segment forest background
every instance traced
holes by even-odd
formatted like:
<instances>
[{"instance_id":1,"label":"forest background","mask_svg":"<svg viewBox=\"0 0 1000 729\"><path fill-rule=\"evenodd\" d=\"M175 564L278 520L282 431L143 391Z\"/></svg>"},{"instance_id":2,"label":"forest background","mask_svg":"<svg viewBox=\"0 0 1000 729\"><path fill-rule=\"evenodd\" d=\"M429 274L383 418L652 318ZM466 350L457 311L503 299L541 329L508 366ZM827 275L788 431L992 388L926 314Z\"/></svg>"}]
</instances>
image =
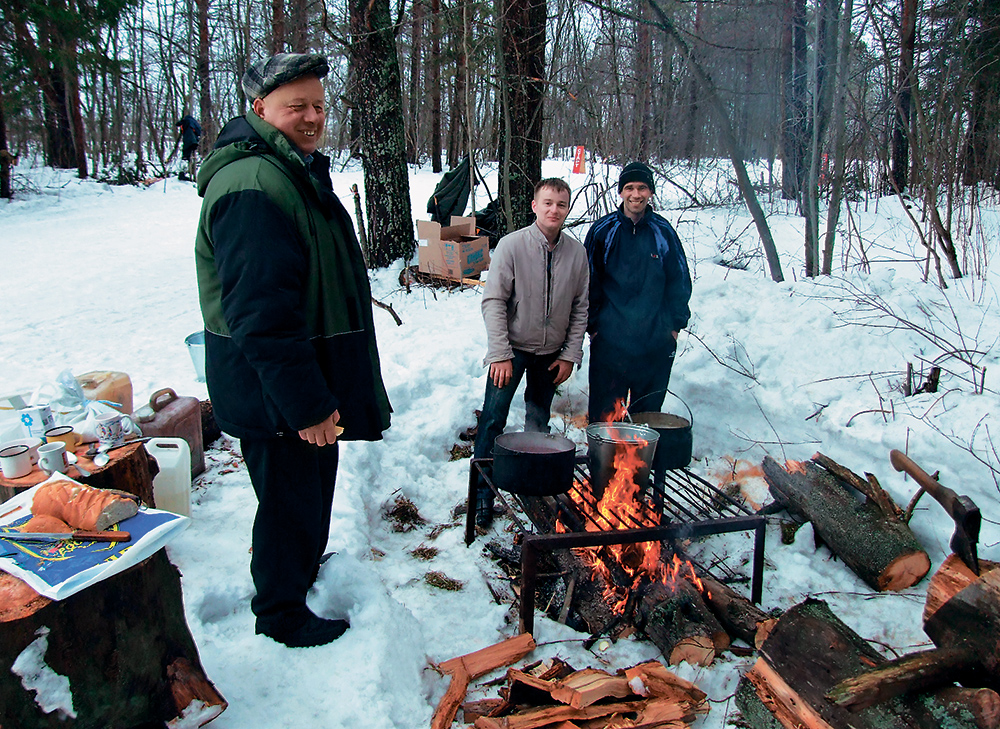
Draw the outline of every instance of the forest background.
<instances>
[{"instance_id":1,"label":"forest background","mask_svg":"<svg viewBox=\"0 0 1000 729\"><path fill-rule=\"evenodd\" d=\"M594 161L703 165L724 157L733 163L730 185L696 185L682 191L692 207L742 200L750 211L760 244L750 252L777 282L785 277L758 196L778 192L804 216L805 276L832 272L838 235L850 243L852 220L840 221L842 202L886 195L906 196L913 226L926 252L926 274L945 286L948 278L983 275L990 254L978 207L1000 187L1000 2L983 0L364 0L0 0L0 198L17 193L16 158L24 154L110 182L132 183L170 173L178 154L176 122L187 112L199 118L205 131L200 152L207 153L224 121L249 109L239 81L248 63L277 51L319 52L331 59L325 150L362 158L367 223L360 222L372 268L413 257L414 237L407 165L431 162L435 173L469 159L499 167L498 189L486 193L500 208L500 234L529 223L531 187L541 176L541 160L583 144ZM606 211L609 180L593 179L582 191L588 220ZM748 160L767 170L750 177Z\"/></svg>"}]
</instances>

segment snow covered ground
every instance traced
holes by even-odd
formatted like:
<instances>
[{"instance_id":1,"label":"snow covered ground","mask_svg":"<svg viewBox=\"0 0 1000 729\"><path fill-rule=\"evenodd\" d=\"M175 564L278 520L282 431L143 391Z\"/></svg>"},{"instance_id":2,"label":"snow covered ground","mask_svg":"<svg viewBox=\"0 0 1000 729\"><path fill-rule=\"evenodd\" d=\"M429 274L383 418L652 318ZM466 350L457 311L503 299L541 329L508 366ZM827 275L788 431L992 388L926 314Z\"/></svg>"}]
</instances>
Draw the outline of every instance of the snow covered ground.
<instances>
[{"instance_id":1,"label":"snow covered ground","mask_svg":"<svg viewBox=\"0 0 1000 729\"><path fill-rule=\"evenodd\" d=\"M485 582L499 580L500 570L482 552L486 537L465 548L461 520L451 514L465 499L469 460L450 460L450 451L483 402L485 339L477 291L401 290L399 265L373 274L373 294L400 314L400 327L381 309L375 312L384 375L395 413L383 443L344 443L329 546L338 553L324 567L309 603L320 615L350 618L352 630L330 646L292 650L253 634L248 550L255 500L235 442L224 438L208 454L209 470L193 484L193 525L167 548L182 572L187 618L208 674L230 705L212 727L406 728L426 726L447 682L428 666L514 635L517 617L508 604L496 605ZM857 472L871 471L899 504L907 503L916 486L889 466L888 451L896 447L982 507L984 518L980 558L999 559L997 518L999 315L995 275L951 282L948 291L920 282L923 255L912 227L893 198L851 206L855 232L849 248L839 239L837 277L802 280L802 222L777 201L765 201L788 281L775 285L762 270L760 256L750 257L748 271L718 265L756 250L756 234L744 209L736 205L686 210L679 189L662 184L657 204L682 235L695 278L690 330L682 334L671 386L694 412L694 470L720 486L770 456L803 460L819 450ZM191 250L200 202L192 185L172 179L141 188L111 187L47 169L17 169L18 182L33 189L0 208L0 395L33 390L64 371L115 370L131 375L137 407L161 386L205 399L182 341L201 327ZM875 594L814 540L808 525L785 547L775 524L768 527L763 607L786 609L810 595L824 599L858 634L900 653L928 643L920 628L924 583L900 594ZM534 659L557 655L575 666L626 667L657 655L652 644L628 639L586 652L582 635L538 615ZM710 694L713 709L696 726L722 728L736 710L731 697L749 659L724 654L710 668L676 668ZM953 522L930 498L923 498L910 524L937 567L948 552ZM571 418L586 412L586 368L561 387L551 425L582 445L586 439ZM705 562L720 559L746 574L753 541L746 534L708 538L690 548ZM945 369L939 393L902 397L907 362L925 371L933 361ZM428 524L405 533L394 532L384 513L400 495L412 500ZM438 178L425 168L412 171L413 214L419 218ZM1000 218L995 209L985 209L983 261L996 254ZM769 500L763 481L749 472L740 481L744 494L756 504ZM363 185L360 169L347 168L333 182L351 211L350 183ZM549 161L543 171L581 187L586 178L569 174L570 162ZM464 583L460 592L437 589L424 580L432 569ZM985 393L975 395L971 367L953 355L960 351L986 370ZM420 544L440 550L430 562L410 554ZM509 428L519 429L524 407L515 401ZM690 189L693 174L680 168L670 173Z\"/></svg>"}]
</instances>

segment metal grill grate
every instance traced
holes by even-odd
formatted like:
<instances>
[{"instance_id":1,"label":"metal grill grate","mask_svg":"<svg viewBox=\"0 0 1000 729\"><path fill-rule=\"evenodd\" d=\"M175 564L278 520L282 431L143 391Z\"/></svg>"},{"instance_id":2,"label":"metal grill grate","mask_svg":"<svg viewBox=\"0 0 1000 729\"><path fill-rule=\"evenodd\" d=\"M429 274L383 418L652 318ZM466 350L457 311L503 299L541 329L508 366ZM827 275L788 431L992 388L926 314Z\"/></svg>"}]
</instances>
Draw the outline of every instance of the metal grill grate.
<instances>
[{"instance_id":1,"label":"metal grill grate","mask_svg":"<svg viewBox=\"0 0 1000 729\"><path fill-rule=\"evenodd\" d=\"M492 458L473 459L470 466L468 508L466 526L466 544L471 545L475 538L475 516L476 494L480 478L508 509L522 535L521 552L522 564L521 631L531 632L533 628L534 598L537 552L543 550L682 539L740 531L755 531L755 539L751 591L752 602L759 603L762 595L764 553L765 517L753 513L742 504L687 469L669 470L657 473L637 499L635 513L602 514L597 508L597 500L592 492L586 457L576 459L574 485L566 494L542 497L508 494L498 489L492 481ZM508 500L512 495L519 508L514 509ZM530 524L523 522L519 514L524 515ZM561 526L557 534L557 521Z\"/></svg>"}]
</instances>

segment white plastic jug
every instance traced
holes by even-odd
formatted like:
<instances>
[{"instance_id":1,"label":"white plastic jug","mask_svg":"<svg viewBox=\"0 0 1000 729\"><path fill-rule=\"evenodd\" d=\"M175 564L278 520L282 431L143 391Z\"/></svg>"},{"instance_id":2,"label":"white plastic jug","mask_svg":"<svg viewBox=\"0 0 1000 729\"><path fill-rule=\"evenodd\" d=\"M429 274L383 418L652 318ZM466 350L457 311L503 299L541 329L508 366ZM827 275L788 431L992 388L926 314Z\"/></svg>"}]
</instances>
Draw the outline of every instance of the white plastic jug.
<instances>
[{"instance_id":1,"label":"white plastic jug","mask_svg":"<svg viewBox=\"0 0 1000 729\"><path fill-rule=\"evenodd\" d=\"M190 488L191 484L190 465L190 446L183 438L173 437L154 437L145 443L146 448L156 461L160 472L153 478L153 495L156 508L185 516L190 516Z\"/></svg>"}]
</instances>

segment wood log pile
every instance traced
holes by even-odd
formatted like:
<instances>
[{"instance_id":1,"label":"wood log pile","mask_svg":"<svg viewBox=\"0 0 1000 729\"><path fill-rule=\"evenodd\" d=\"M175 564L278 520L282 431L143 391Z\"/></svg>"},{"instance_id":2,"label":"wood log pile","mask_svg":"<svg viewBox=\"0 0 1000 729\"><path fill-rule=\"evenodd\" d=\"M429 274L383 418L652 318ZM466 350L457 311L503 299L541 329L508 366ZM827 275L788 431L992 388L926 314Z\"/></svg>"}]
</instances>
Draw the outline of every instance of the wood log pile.
<instances>
[{"instance_id":1,"label":"wood log pile","mask_svg":"<svg viewBox=\"0 0 1000 729\"><path fill-rule=\"evenodd\" d=\"M593 668L575 670L559 658L544 663L539 661L519 669L509 668L499 697L461 703L464 722L480 729L592 729L641 727L645 729L686 729L700 715L709 711L706 695L693 684L676 676L655 660L613 673ZM479 675L523 657L535 645L526 634L488 648L444 662L437 669L452 676L451 683L435 714L431 729L447 729L457 714L456 697L464 696L470 674Z\"/></svg>"},{"instance_id":2,"label":"wood log pile","mask_svg":"<svg viewBox=\"0 0 1000 729\"><path fill-rule=\"evenodd\" d=\"M760 649L760 657L741 683L736 700L750 728L771 729L775 726L814 729L847 726L862 729L890 726L996 729L1000 724L1000 603L1000 565L982 560L980 576L975 574L955 555L951 555L930 580L924 614L924 629L936 647L888 660L834 616L825 602L808 600L784 614Z\"/></svg>"}]
</instances>

